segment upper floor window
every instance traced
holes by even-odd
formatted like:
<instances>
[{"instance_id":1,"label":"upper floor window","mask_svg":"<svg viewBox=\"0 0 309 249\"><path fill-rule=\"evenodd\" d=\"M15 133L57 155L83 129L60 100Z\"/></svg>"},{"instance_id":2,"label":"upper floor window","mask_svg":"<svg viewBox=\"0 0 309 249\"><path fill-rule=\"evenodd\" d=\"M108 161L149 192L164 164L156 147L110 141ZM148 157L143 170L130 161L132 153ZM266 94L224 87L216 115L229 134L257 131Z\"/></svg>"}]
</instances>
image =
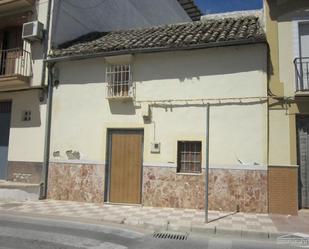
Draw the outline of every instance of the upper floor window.
<instances>
[{"instance_id":1,"label":"upper floor window","mask_svg":"<svg viewBox=\"0 0 309 249\"><path fill-rule=\"evenodd\" d=\"M108 65L106 71L106 77L108 85L108 90L107 97L109 98L126 97L130 97L131 95L130 90L131 92L132 84L132 77L131 66L128 64L124 64L122 65Z\"/></svg>"},{"instance_id":2,"label":"upper floor window","mask_svg":"<svg viewBox=\"0 0 309 249\"><path fill-rule=\"evenodd\" d=\"M296 91L299 92L308 92L309 90L309 25L308 21L303 23L299 23L299 42L298 40L299 47L299 58L296 58L294 62L295 63L296 75Z\"/></svg>"}]
</instances>

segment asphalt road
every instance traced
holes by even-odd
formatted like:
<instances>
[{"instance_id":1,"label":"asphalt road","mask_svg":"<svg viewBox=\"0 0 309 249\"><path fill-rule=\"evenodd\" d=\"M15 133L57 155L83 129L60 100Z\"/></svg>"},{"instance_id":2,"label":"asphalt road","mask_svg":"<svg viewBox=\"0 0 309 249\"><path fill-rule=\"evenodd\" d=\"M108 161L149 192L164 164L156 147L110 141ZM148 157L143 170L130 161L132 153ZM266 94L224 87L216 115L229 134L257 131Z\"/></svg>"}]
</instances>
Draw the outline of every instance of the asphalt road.
<instances>
[{"instance_id":1,"label":"asphalt road","mask_svg":"<svg viewBox=\"0 0 309 249\"><path fill-rule=\"evenodd\" d=\"M152 237L152 231L138 230L126 227L107 224L97 224L82 222L63 220L52 218L44 218L20 216L15 214L0 214L0 249L74 249L78 248L101 249L123 249L130 248L134 249L157 248L168 249L166 248L189 249L193 248L196 249L254 249L266 249L286 248L281 245L277 245L275 241L247 241L230 238L209 237L198 235L189 235L187 240L183 241L166 239L156 239Z\"/></svg>"}]
</instances>

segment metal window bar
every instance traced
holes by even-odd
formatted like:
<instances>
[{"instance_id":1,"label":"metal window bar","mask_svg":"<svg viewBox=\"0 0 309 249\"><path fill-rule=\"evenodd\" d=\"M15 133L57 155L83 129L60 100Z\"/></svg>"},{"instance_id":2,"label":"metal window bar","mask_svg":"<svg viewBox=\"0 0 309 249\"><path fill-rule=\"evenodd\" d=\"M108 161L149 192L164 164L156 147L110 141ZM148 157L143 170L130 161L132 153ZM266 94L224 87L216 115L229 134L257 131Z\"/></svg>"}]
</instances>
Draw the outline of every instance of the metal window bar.
<instances>
[{"instance_id":1,"label":"metal window bar","mask_svg":"<svg viewBox=\"0 0 309 249\"><path fill-rule=\"evenodd\" d=\"M178 142L178 172L181 173L200 173L201 171L201 142L191 142L182 141Z\"/></svg>"},{"instance_id":2,"label":"metal window bar","mask_svg":"<svg viewBox=\"0 0 309 249\"><path fill-rule=\"evenodd\" d=\"M0 50L0 76L11 76L18 75L27 76L31 76L31 59L30 52L24 50L20 48L15 48L17 49Z\"/></svg>"},{"instance_id":3,"label":"metal window bar","mask_svg":"<svg viewBox=\"0 0 309 249\"><path fill-rule=\"evenodd\" d=\"M303 57L299 58L296 58L294 61L295 70L296 76L296 91L309 91L309 57Z\"/></svg>"},{"instance_id":4,"label":"metal window bar","mask_svg":"<svg viewBox=\"0 0 309 249\"><path fill-rule=\"evenodd\" d=\"M131 69L130 65L109 65L107 68L106 72L106 76L108 85L108 89L107 93L108 97L127 97L129 96L129 92L132 86L131 73Z\"/></svg>"}]
</instances>

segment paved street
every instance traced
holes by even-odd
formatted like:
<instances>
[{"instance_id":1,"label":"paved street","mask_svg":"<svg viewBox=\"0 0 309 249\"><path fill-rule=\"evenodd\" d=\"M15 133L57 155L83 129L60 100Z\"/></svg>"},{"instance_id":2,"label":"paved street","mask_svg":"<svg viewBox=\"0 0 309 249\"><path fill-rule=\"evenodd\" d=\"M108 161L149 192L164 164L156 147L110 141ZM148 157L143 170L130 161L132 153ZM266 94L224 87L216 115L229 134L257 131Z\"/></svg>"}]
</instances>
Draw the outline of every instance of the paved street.
<instances>
[{"instance_id":1,"label":"paved street","mask_svg":"<svg viewBox=\"0 0 309 249\"><path fill-rule=\"evenodd\" d=\"M179 249L186 248L201 248L205 249L209 248L220 249L248 249L252 248L257 249L262 249L288 248L277 244L276 241L253 241L237 240L230 237L220 238L222 237L200 237L189 233L187 240L157 239L152 236L152 232L145 230L134 230L123 225L98 224L72 221L68 221L53 219L8 214L2 213L0 216L0 249L64 249L84 248L97 249L119 249L132 248L136 249L141 248L175 248Z\"/></svg>"},{"instance_id":2,"label":"paved street","mask_svg":"<svg viewBox=\"0 0 309 249\"><path fill-rule=\"evenodd\" d=\"M128 225L147 229L192 232L213 235L222 235L229 234L239 238L257 238L261 239L275 238L283 234L292 233L298 233L309 234L309 213L305 210L301 211L298 216L276 215L249 213L231 213L216 211L209 211L209 224L204 223L204 210L188 209L160 208L150 207L100 204L49 200L43 201L11 202L0 203L0 213L7 212L40 216L45 217L65 217L73 220L82 219Z\"/></svg>"}]
</instances>

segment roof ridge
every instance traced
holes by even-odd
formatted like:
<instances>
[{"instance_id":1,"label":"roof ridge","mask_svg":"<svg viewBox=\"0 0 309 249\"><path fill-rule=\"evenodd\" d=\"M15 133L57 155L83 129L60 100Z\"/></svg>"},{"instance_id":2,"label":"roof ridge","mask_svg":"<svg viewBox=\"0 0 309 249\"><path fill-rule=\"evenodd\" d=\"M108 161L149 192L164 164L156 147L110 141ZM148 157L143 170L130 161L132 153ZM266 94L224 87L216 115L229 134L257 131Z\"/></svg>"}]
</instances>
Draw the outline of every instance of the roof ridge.
<instances>
[{"instance_id":1,"label":"roof ridge","mask_svg":"<svg viewBox=\"0 0 309 249\"><path fill-rule=\"evenodd\" d=\"M154 26L146 27L134 28L125 30L119 30L103 32L102 33L110 34L111 33L120 33L136 31L143 31L155 29L165 28L182 26L187 25L194 25L199 24L197 23L203 24L207 21L210 21L217 22L221 20L242 20L248 18L258 18L260 19L261 17L253 15L249 15L245 16L231 17L228 16L220 18L207 19L196 21L186 22L167 24Z\"/></svg>"}]
</instances>

